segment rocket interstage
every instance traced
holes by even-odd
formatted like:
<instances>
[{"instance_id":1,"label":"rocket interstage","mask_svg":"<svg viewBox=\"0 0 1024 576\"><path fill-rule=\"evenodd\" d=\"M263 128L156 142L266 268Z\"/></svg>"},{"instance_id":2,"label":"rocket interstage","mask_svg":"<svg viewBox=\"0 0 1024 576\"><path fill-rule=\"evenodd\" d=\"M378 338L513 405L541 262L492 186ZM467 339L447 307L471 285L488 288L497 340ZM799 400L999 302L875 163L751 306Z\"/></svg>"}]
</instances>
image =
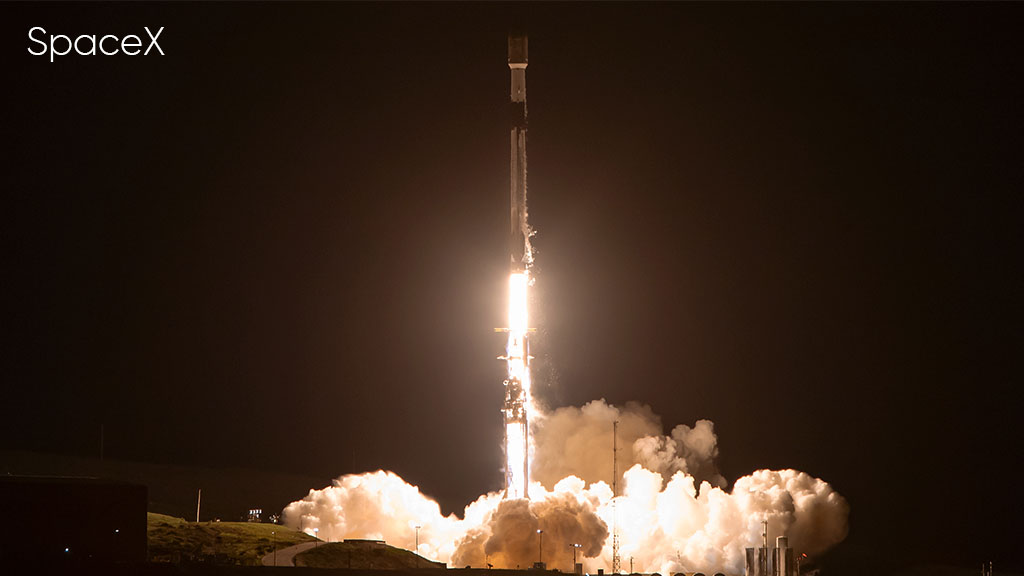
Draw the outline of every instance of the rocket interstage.
<instances>
[{"instance_id":1,"label":"rocket interstage","mask_svg":"<svg viewBox=\"0 0 1024 576\"><path fill-rule=\"evenodd\" d=\"M529 421L531 402L530 392L528 300L529 276L528 268L532 261L526 201L527 185L527 167L526 152L527 120L525 72L528 60L526 36L510 36L508 40L508 63L511 73L510 105L511 109L510 150L510 231L509 242L510 264L508 338L504 359L507 366L503 412L505 425L505 498L528 498L529 470Z\"/></svg>"}]
</instances>

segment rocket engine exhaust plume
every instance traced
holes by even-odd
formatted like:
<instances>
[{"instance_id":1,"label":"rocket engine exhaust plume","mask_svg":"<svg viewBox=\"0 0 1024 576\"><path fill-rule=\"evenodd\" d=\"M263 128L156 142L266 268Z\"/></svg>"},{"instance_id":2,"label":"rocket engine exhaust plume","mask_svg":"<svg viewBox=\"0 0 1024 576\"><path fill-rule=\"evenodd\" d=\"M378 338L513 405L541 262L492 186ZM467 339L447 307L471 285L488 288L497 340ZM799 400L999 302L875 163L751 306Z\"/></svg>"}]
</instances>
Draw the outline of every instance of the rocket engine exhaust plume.
<instances>
[{"instance_id":1,"label":"rocket engine exhaust plume","mask_svg":"<svg viewBox=\"0 0 1024 576\"><path fill-rule=\"evenodd\" d=\"M455 566L514 568L531 566L538 558L538 529L543 530L544 561L551 567L569 571L571 562L570 544L577 544L586 572L611 566L612 491L610 485L610 421L620 421L621 462L629 466L620 480L621 494L615 499L621 556L634 558L634 571L666 573L708 571L742 575L745 548L760 545L761 521L768 520L770 533L789 536L790 545L802 553L819 554L846 538L849 507L843 497L824 481L795 470L760 470L736 480L728 491L715 466L717 443L710 420L674 428L669 436L662 435L660 419L649 406L632 403L620 408L598 399L581 408L561 408L546 416L539 413L535 446L536 473L530 487L530 499L507 499L499 492L482 495L466 507L461 517L441 514L439 505L393 473L381 471L344 476L284 508L284 523L311 534L316 527L322 539L378 538L400 547L413 548L415 526L420 526L419 554ZM591 431L601 432L592 442L586 440Z\"/></svg>"},{"instance_id":2,"label":"rocket engine exhaust plume","mask_svg":"<svg viewBox=\"0 0 1024 576\"><path fill-rule=\"evenodd\" d=\"M509 298L508 337L505 355L498 358L506 361L507 375L504 382L506 397L503 409L505 424L506 488L505 495L510 498L528 498L530 440L529 433L533 409L531 397L531 382L529 366L529 351L527 297L529 279L527 271L511 273L509 285Z\"/></svg>"}]
</instances>

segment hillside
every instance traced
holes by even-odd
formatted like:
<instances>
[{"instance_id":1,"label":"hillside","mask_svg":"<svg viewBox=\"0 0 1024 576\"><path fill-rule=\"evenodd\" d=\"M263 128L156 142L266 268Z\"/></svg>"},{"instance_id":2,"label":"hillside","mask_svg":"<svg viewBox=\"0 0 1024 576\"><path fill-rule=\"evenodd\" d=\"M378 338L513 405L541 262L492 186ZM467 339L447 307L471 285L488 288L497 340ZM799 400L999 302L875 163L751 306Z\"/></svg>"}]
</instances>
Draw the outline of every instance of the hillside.
<instances>
[{"instance_id":1,"label":"hillside","mask_svg":"<svg viewBox=\"0 0 1024 576\"><path fill-rule=\"evenodd\" d=\"M402 570L420 568L428 568L445 569L445 564L430 561L415 554L411 551L369 541L350 541L322 544L312 549L302 552L295 556L295 565L316 568L342 568L368 570Z\"/></svg>"},{"instance_id":2,"label":"hillside","mask_svg":"<svg viewBox=\"0 0 1024 576\"><path fill-rule=\"evenodd\" d=\"M280 549L297 544L314 541L312 537L281 525L239 522L191 522L178 518L158 514L148 513L148 556L151 561L161 562L199 561L226 564L258 565L262 557L276 548Z\"/></svg>"}]
</instances>

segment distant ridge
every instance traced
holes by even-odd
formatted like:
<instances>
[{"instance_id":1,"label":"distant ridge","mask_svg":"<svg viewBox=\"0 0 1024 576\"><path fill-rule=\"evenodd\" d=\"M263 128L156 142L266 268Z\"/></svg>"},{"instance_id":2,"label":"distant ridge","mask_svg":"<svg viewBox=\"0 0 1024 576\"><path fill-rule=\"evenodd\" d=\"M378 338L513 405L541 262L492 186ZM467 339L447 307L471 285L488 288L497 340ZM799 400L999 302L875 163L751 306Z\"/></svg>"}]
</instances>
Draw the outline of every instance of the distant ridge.
<instances>
[{"instance_id":1,"label":"distant ridge","mask_svg":"<svg viewBox=\"0 0 1024 576\"><path fill-rule=\"evenodd\" d=\"M150 512L194 519L197 490L202 488L201 520L220 519L226 521L240 520L250 507L264 510L264 518L279 513L289 503L305 496L310 489L331 485L331 478L300 475L246 468L214 468L158 464L22 451L0 450L0 477L16 476L79 478L86 477L147 485L149 497L148 508Z\"/></svg>"}]
</instances>

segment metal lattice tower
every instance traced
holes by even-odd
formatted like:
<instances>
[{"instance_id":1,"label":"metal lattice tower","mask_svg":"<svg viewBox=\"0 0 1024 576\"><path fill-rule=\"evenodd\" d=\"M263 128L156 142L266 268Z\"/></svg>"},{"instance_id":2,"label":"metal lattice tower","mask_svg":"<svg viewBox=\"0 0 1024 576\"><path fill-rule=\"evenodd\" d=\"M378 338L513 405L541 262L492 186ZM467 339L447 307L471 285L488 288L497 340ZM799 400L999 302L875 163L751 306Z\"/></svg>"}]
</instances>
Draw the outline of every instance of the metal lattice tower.
<instances>
[{"instance_id":1,"label":"metal lattice tower","mask_svg":"<svg viewBox=\"0 0 1024 576\"><path fill-rule=\"evenodd\" d=\"M621 571L621 561L619 553L619 535L617 529L617 514L616 505L618 477L617 468L617 431L618 421L613 421L613 497L612 501L613 515L613 551L611 572L618 575Z\"/></svg>"}]
</instances>

